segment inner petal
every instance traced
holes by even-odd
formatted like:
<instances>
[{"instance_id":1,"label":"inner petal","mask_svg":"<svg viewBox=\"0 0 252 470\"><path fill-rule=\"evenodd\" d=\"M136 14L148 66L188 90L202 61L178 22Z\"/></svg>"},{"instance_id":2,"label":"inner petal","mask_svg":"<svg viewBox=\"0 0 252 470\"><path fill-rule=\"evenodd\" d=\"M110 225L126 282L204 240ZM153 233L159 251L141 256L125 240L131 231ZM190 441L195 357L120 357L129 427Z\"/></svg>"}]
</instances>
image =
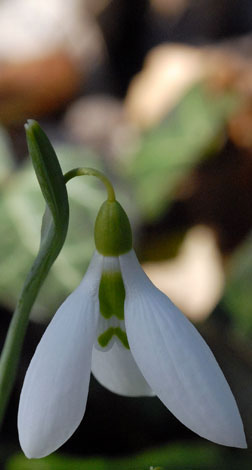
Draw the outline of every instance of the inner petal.
<instances>
[{"instance_id":1,"label":"inner petal","mask_svg":"<svg viewBox=\"0 0 252 470\"><path fill-rule=\"evenodd\" d=\"M117 257L104 257L103 270L100 282L99 291L99 295L100 311L101 315L107 319L111 318L114 315L121 320L125 319L124 318L124 310L125 290L123 281L120 270L119 262Z\"/></svg>"},{"instance_id":2,"label":"inner petal","mask_svg":"<svg viewBox=\"0 0 252 470\"><path fill-rule=\"evenodd\" d=\"M102 274L99 287L99 300L100 312L99 321L97 329L97 340L95 346L96 348L104 351L110 349L115 342L121 347L129 349L129 344L127 338L124 320L124 312L125 290L120 268L118 257L104 257Z\"/></svg>"},{"instance_id":3,"label":"inner petal","mask_svg":"<svg viewBox=\"0 0 252 470\"><path fill-rule=\"evenodd\" d=\"M95 347L99 350L106 351L110 349L116 341L118 346L124 348L129 349L128 339L127 338L124 320L119 320L117 317L113 316L109 319L105 319L101 314L99 317L97 329L97 339L95 343Z\"/></svg>"}]
</instances>

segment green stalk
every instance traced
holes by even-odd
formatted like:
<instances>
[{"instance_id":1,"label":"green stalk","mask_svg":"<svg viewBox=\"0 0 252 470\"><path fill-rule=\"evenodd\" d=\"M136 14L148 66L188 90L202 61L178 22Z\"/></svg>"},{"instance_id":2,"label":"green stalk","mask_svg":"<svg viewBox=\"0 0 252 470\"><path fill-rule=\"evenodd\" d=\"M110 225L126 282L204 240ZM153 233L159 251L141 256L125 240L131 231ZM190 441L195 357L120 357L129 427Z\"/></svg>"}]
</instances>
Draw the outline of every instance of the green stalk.
<instances>
[{"instance_id":1,"label":"green stalk","mask_svg":"<svg viewBox=\"0 0 252 470\"><path fill-rule=\"evenodd\" d=\"M17 368L24 339L29 320L30 312L40 289L48 273L62 246L62 238L57 236L57 231L52 223L46 240L43 244L35 261L27 277L21 293L14 313L12 317L2 352L0 362L0 424L2 421L4 414L15 380Z\"/></svg>"},{"instance_id":2,"label":"green stalk","mask_svg":"<svg viewBox=\"0 0 252 470\"><path fill-rule=\"evenodd\" d=\"M32 266L30 271L27 276L11 321L1 355L0 362L0 423L2 422L11 392L14 384L21 351L25 335L29 320L29 314L40 289L52 265L59 253L64 243L68 229L69 211L67 193L63 175L56 155L47 137L39 126L35 121L28 121L26 128L27 140L29 151L38 180L47 205L42 224L40 248L36 259Z\"/></svg>"},{"instance_id":3,"label":"green stalk","mask_svg":"<svg viewBox=\"0 0 252 470\"><path fill-rule=\"evenodd\" d=\"M116 199L114 189L111 183L105 175L99 171L91 168L76 168L69 171L64 175L64 179L66 183L71 179L77 176L93 176L99 179L105 186L107 191L108 197L107 201L111 202L115 202Z\"/></svg>"}]
</instances>

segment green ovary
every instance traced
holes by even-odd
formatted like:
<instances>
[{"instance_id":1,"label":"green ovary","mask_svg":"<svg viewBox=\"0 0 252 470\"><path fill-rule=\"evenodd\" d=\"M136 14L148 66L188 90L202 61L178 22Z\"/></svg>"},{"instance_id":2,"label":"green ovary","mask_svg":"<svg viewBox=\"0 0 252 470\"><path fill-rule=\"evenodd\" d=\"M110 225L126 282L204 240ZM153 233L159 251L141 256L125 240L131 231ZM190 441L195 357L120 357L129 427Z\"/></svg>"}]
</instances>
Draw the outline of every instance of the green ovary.
<instances>
[{"instance_id":1,"label":"green ovary","mask_svg":"<svg viewBox=\"0 0 252 470\"><path fill-rule=\"evenodd\" d=\"M122 277L120 272L108 272L104 271L102 275L100 283L99 292L100 313L107 319L111 318L114 314L119 320L124 320L124 310L125 290Z\"/></svg>"},{"instance_id":2,"label":"green ovary","mask_svg":"<svg viewBox=\"0 0 252 470\"><path fill-rule=\"evenodd\" d=\"M110 327L103 333L98 337L98 342L100 346L105 347L108 345L113 336L114 335L118 337L118 338L126 349L130 349L126 333L119 327Z\"/></svg>"}]
</instances>

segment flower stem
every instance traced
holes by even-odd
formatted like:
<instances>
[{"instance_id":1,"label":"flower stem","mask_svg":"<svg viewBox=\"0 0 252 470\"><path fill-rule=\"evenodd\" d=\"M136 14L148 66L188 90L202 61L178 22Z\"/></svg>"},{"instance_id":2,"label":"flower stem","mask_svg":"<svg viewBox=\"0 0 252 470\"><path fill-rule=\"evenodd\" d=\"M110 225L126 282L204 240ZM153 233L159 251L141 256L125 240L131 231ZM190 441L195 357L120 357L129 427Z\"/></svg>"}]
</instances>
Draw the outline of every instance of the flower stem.
<instances>
[{"instance_id":1,"label":"flower stem","mask_svg":"<svg viewBox=\"0 0 252 470\"><path fill-rule=\"evenodd\" d=\"M85 175L97 177L105 186L107 190L108 197L108 201L113 203L116 199L114 189L111 183L105 175L99 171L91 168L75 168L66 173L64 176L65 183L66 183L71 179L77 176L85 176Z\"/></svg>"},{"instance_id":2,"label":"flower stem","mask_svg":"<svg viewBox=\"0 0 252 470\"><path fill-rule=\"evenodd\" d=\"M37 257L27 277L20 295L16 308L12 317L4 345L1 355L0 364L0 423L1 423L15 379L18 364L21 351L26 330L28 325L30 312L41 286L49 271L63 244L62 239L57 232L52 221L47 238L41 246Z\"/></svg>"}]
</instances>

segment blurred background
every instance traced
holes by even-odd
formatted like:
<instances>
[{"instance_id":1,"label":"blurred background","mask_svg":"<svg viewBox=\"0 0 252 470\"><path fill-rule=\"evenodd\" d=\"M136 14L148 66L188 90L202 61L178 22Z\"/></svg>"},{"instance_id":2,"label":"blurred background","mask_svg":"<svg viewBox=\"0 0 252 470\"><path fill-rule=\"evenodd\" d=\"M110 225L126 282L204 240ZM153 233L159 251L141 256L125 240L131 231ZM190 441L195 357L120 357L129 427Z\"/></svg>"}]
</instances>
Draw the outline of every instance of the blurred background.
<instances>
[{"instance_id":1,"label":"blurred background","mask_svg":"<svg viewBox=\"0 0 252 470\"><path fill-rule=\"evenodd\" d=\"M37 254L44 202L28 156L23 125L28 118L37 119L52 141L64 172L76 166L90 166L105 171L114 184L118 198L125 208L133 225L135 248L145 270L156 286L165 292L196 325L212 349L228 380L238 403L250 448L252 444L252 352L251 347L252 313L252 0L70 0L0 0L0 302L1 306L0 339L3 343L14 307L25 276ZM91 178L79 178L68 186L71 209L70 227L66 243L47 280L34 307L22 355L16 384L1 433L0 444L0 468L6 470L119 470L146 470L158 465L171 470L224 470L251 469L252 451L232 449L209 443L192 433L173 417L157 398L124 398L106 391L92 378L85 418L73 437L53 456L38 461L26 459L20 451L16 426L17 405L24 375L35 348L48 322L62 301L80 282L94 249L93 228L97 211L105 196L104 189Z\"/></svg>"}]
</instances>

